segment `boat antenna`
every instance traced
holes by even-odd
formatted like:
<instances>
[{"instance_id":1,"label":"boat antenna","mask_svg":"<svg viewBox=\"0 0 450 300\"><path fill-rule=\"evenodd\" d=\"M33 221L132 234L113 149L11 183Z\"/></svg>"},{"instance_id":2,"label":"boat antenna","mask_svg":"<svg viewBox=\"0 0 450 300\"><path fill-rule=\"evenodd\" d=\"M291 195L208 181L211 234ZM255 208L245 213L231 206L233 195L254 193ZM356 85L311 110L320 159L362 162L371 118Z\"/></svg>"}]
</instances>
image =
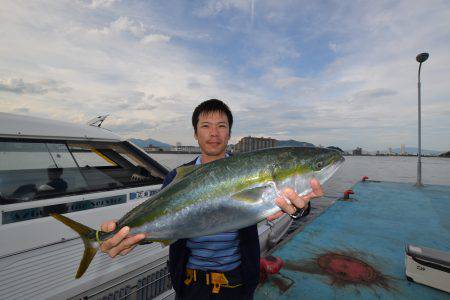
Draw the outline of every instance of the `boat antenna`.
<instances>
[{"instance_id":1,"label":"boat antenna","mask_svg":"<svg viewBox=\"0 0 450 300\"><path fill-rule=\"evenodd\" d=\"M88 121L87 124L91 126L101 127L101 126L103 122L109 115L104 115L102 116L98 116Z\"/></svg>"}]
</instances>

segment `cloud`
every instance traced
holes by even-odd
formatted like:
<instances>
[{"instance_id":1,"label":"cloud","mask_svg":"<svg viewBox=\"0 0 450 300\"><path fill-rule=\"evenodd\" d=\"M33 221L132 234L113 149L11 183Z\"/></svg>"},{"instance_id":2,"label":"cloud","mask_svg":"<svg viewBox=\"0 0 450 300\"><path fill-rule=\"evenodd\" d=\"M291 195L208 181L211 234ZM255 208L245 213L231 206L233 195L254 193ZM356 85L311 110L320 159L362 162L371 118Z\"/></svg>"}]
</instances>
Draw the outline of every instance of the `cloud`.
<instances>
[{"instance_id":1,"label":"cloud","mask_svg":"<svg viewBox=\"0 0 450 300\"><path fill-rule=\"evenodd\" d=\"M233 9L241 11L251 12L252 7L250 2L246 0L208 0L205 4L194 11L194 14L200 17L211 17L226 11Z\"/></svg>"},{"instance_id":2,"label":"cloud","mask_svg":"<svg viewBox=\"0 0 450 300\"><path fill-rule=\"evenodd\" d=\"M21 114L29 114L30 112L30 110L28 108L24 107L18 107L20 108L15 108L11 111L14 113Z\"/></svg>"},{"instance_id":3,"label":"cloud","mask_svg":"<svg viewBox=\"0 0 450 300\"><path fill-rule=\"evenodd\" d=\"M297 89L299 88L303 89L307 89L311 88L311 81L309 78L297 76L288 68L275 67L268 70L261 78L268 84L272 85L277 88L282 89L289 89L293 88Z\"/></svg>"},{"instance_id":4,"label":"cloud","mask_svg":"<svg viewBox=\"0 0 450 300\"><path fill-rule=\"evenodd\" d=\"M109 7L120 0L92 0L90 1L84 2L84 5L92 9L103 8Z\"/></svg>"},{"instance_id":5,"label":"cloud","mask_svg":"<svg viewBox=\"0 0 450 300\"><path fill-rule=\"evenodd\" d=\"M450 4L436 0L424 7L419 1L367 2L350 3L339 1L323 2L223 0L194 2L190 1L56 1L36 5L31 2L5 2L0 13L0 27L6 28L0 48L0 109L82 123L98 114L111 114L109 121L119 133L128 137L154 138L169 142L195 143L189 121L193 108L202 100L217 98L226 100L235 114L236 124L233 130L233 142L240 136L259 134L281 138L294 138L323 145L334 144L347 149L358 146L374 150L416 142L417 64L414 57L419 52L430 51L430 58L422 67L424 138L427 148L450 149L450 136L446 129L450 127L448 74L450 38Z\"/></svg>"},{"instance_id":6,"label":"cloud","mask_svg":"<svg viewBox=\"0 0 450 300\"><path fill-rule=\"evenodd\" d=\"M129 33L133 36L139 38L143 37L146 31L144 24L131 19L125 16L121 16L107 26L100 29L97 28L91 29L88 31L90 34L94 34L109 35L123 33Z\"/></svg>"},{"instance_id":7,"label":"cloud","mask_svg":"<svg viewBox=\"0 0 450 300\"><path fill-rule=\"evenodd\" d=\"M329 42L328 45L329 49L334 52L337 52L338 50L338 45L335 43Z\"/></svg>"},{"instance_id":8,"label":"cloud","mask_svg":"<svg viewBox=\"0 0 450 300\"><path fill-rule=\"evenodd\" d=\"M391 96L397 94L397 92L393 90L388 89L378 88L379 89L374 89L361 91L357 92L354 96L356 98L378 98L387 96Z\"/></svg>"},{"instance_id":9,"label":"cloud","mask_svg":"<svg viewBox=\"0 0 450 300\"><path fill-rule=\"evenodd\" d=\"M14 79L1 80L0 83L0 91L13 92L11 93L22 94L26 93L29 94L44 94L48 91L41 86L37 84L29 83L25 83L22 79L18 79L12 78Z\"/></svg>"},{"instance_id":10,"label":"cloud","mask_svg":"<svg viewBox=\"0 0 450 300\"><path fill-rule=\"evenodd\" d=\"M113 117L114 118L109 118L105 120L103 128L104 127L125 136L128 136L130 132L141 131L151 130L156 128L156 123L139 120L133 120L121 118Z\"/></svg>"},{"instance_id":11,"label":"cloud","mask_svg":"<svg viewBox=\"0 0 450 300\"><path fill-rule=\"evenodd\" d=\"M72 89L68 87L64 87L60 81L53 80L49 79L40 81L35 83L26 82L21 78L10 78L8 79L0 79L0 92L9 92L17 94L46 94L50 92L65 93L71 91Z\"/></svg>"},{"instance_id":12,"label":"cloud","mask_svg":"<svg viewBox=\"0 0 450 300\"><path fill-rule=\"evenodd\" d=\"M145 28L143 24L139 22L137 22L126 17L121 16L120 18L110 24L110 29L115 32L129 32L133 34L133 35L137 37L142 36L145 31Z\"/></svg>"},{"instance_id":13,"label":"cloud","mask_svg":"<svg viewBox=\"0 0 450 300\"><path fill-rule=\"evenodd\" d=\"M93 110L96 107L101 106L103 110L111 114L116 113L124 114L122 113L141 112L148 112L154 110L158 107L157 102L159 99L152 94L148 95L141 91L123 91L115 95L101 95L98 99L92 100L94 103Z\"/></svg>"},{"instance_id":14,"label":"cloud","mask_svg":"<svg viewBox=\"0 0 450 300\"><path fill-rule=\"evenodd\" d=\"M350 105L357 105L367 109L369 106L378 105L384 103L388 103L394 99L398 92L390 89L382 88L376 88L374 89L364 90L354 93L348 101Z\"/></svg>"},{"instance_id":15,"label":"cloud","mask_svg":"<svg viewBox=\"0 0 450 300\"><path fill-rule=\"evenodd\" d=\"M144 36L141 41L144 44L149 44L161 42L167 42L171 40L170 36L159 34L151 34Z\"/></svg>"}]
</instances>

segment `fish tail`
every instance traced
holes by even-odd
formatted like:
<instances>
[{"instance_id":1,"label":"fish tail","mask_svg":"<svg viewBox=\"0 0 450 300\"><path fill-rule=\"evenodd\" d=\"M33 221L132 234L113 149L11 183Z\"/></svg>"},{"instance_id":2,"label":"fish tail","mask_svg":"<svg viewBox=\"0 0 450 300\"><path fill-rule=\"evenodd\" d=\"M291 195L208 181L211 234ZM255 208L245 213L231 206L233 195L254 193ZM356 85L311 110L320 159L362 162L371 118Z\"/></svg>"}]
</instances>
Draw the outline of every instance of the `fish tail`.
<instances>
[{"instance_id":1,"label":"fish tail","mask_svg":"<svg viewBox=\"0 0 450 300\"><path fill-rule=\"evenodd\" d=\"M79 266L75 277L78 279L84 274L92 260L96 254L97 250L96 246L96 241L95 237L98 232L95 230L89 227L72 220L62 215L55 213L50 213L51 216L63 223L78 233L83 241L85 247L83 256Z\"/></svg>"}]
</instances>

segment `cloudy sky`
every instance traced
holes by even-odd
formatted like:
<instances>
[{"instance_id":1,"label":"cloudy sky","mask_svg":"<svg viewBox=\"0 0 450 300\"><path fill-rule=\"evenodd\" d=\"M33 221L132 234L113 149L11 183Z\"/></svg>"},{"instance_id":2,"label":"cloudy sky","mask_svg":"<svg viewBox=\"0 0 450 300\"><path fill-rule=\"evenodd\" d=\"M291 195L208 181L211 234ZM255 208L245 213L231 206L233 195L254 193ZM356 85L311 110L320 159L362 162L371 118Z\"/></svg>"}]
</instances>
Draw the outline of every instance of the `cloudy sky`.
<instances>
[{"instance_id":1,"label":"cloudy sky","mask_svg":"<svg viewBox=\"0 0 450 300\"><path fill-rule=\"evenodd\" d=\"M126 137L151 138L170 143L194 144L190 119L193 108L203 100L214 98L224 99L235 114L232 143L247 135L286 139L290 138L325 145L336 145L348 150L359 146L369 150L381 150L402 145L417 146L417 63L414 56L422 51L430 52L430 58L422 67L423 107L423 149L450 150L450 1L266 1L262 0L150 1L101 0L85 1L0 1L0 111L83 123L97 115L110 114L104 126Z\"/></svg>"}]
</instances>

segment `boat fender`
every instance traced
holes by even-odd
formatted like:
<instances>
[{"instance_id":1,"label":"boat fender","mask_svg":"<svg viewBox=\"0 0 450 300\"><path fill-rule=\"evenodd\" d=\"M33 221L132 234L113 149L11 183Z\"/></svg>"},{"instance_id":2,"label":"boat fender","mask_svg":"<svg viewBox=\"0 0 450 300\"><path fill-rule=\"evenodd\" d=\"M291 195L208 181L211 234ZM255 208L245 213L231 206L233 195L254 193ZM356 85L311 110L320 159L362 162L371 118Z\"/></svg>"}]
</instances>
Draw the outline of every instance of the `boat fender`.
<instances>
[{"instance_id":1,"label":"boat fender","mask_svg":"<svg viewBox=\"0 0 450 300\"><path fill-rule=\"evenodd\" d=\"M343 195L345 196L342 198L346 199L350 199L350 195L355 193L353 191L352 189L347 189L349 190L344 191Z\"/></svg>"},{"instance_id":2,"label":"boat fender","mask_svg":"<svg viewBox=\"0 0 450 300\"><path fill-rule=\"evenodd\" d=\"M283 260L279 257L271 256L272 255L268 256L267 256L260 259L260 266L261 272L263 272L266 274L277 274L284 265L284 264Z\"/></svg>"}]
</instances>

